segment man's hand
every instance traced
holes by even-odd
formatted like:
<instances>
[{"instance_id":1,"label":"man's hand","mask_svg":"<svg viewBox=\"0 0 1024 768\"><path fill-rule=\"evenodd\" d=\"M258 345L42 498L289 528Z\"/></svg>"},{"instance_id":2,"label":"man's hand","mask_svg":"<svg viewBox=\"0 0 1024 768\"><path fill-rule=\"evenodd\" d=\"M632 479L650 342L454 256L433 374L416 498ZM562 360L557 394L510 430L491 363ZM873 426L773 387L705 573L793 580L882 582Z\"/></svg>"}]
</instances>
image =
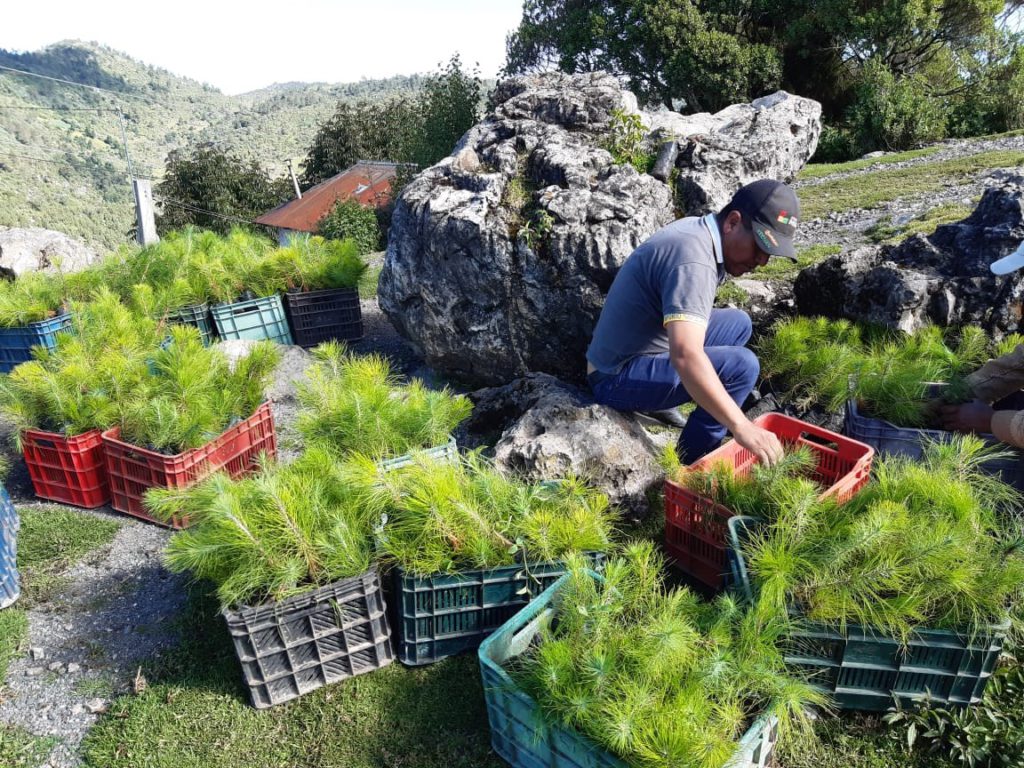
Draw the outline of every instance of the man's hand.
<instances>
[{"instance_id":1,"label":"man's hand","mask_svg":"<svg viewBox=\"0 0 1024 768\"><path fill-rule=\"evenodd\" d=\"M739 444L752 453L762 465L771 466L779 462L783 458L784 452L783 446L776 435L755 425L748 420L746 423L733 430L733 437Z\"/></svg>"},{"instance_id":2,"label":"man's hand","mask_svg":"<svg viewBox=\"0 0 1024 768\"><path fill-rule=\"evenodd\" d=\"M959 405L944 405L939 407L939 412L944 428L951 431L981 433L990 433L994 410L990 405L978 400Z\"/></svg>"}]
</instances>

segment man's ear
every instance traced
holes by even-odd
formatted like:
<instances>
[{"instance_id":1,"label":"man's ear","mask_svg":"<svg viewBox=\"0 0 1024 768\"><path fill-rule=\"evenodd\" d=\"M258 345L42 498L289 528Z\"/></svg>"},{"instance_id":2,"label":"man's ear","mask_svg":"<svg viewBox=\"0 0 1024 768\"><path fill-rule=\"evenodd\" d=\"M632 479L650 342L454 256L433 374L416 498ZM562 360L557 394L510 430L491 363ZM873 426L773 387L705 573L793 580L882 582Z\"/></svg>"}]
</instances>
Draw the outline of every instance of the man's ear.
<instances>
[{"instance_id":1,"label":"man's ear","mask_svg":"<svg viewBox=\"0 0 1024 768\"><path fill-rule=\"evenodd\" d=\"M726 217L722 225L723 234L728 234L740 227L742 227L742 214L737 210L732 210Z\"/></svg>"}]
</instances>

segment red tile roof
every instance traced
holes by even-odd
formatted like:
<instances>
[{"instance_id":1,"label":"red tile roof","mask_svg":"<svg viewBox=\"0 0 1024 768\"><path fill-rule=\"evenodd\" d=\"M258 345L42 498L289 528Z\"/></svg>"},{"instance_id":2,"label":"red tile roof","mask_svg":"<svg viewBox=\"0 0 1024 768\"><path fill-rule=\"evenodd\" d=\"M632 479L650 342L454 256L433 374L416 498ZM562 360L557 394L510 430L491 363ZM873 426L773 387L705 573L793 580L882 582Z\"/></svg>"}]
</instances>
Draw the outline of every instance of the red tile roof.
<instances>
[{"instance_id":1,"label":"red tile roof","mask_svg":"<svg viewBox=\"0 0 1024 768\"><path fill-rule=\"evenodd\" d=\"M397 165L392 163L369 161L359 161L347 170L304 192L302 197L285 203L256 219L256 223L286 229L305 232L315 232L317 223L339 200L354 198L364 205L382 206L390 199L391 181L396 175Z\"/></svg>"}]
</instances>

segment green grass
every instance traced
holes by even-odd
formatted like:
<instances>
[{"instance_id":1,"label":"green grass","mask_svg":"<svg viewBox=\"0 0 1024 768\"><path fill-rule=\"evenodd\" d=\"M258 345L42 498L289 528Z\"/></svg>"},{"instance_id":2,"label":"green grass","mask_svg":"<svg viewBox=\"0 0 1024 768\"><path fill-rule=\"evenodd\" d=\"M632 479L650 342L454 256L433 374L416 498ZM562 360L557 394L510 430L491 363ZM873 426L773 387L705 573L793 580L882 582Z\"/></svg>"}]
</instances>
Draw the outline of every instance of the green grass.
<instances>
[{"instance_id":1,"label":"green grass","mask_svg":"<svg viewBox=\"0 0 1024 768\"><path fill-rule=\"evenodd\" d=\"M850 172L874 166L892 164L929 156L938 152L946 147L940 146L931 146L920 149L901 152L874 158L865 158L839 163L831 163L809 164L798 175L798 180L805 180L819 178L833 174Z\"/></svg>"},{"instance_id":2,"label":"green grass","mask_svg":"<svg viewBox=\"0 0 1024 768\"><path fill-rule=\"evenodd\" d=\"M948 759L919 753L909 754L904 745L877 718L848 714L842 719L827 717L817 722L814 729L816 738L798 737L780 745L778 756L778 768L953 768L957 764Z\"/></svg>"},{"instance_id":3,"label":"green grass","mask_svg":"<svg viewBox=\"0 0 1024 768\"><path fill-rule=\"evenodd\" d=\"M361 299L371 299L377 297L379 280L382 269L382 266L370 266L363 274L359 281L358 290Z\"/></svg>"},{"instance_id":4,"label":"green grass","mask_svg":"<svg viewBox=\"0 0 1024 768\"><path fill-rule=\"evenodd\" d=\"M20 728L0 723L0 764L6 768L36 768L43 764L59 740L52 737L38 737Z\"/></svg>"},{"instance_id":5,"label":"green grass","mask_svg":"<svg viewBox=\"0 0 1024 768\"><path fill-rule=\"evenodd\" d=\"M765 266L757 268L750 275L751 279L770 280L792 280L803 269L818 263L831 256L839 253L842 249L840 245L823 244L801 249L797 254L797 264L785 258L772 258Z\"/></svg>"},{"instance_id":6,"label":"green grass","mask_svg":"<svg viewBox=\"0 0 1024 768\"><path fill-rule=\"evenodd\" d=\"M504 764L490 753L488 728L476 656L470 654L418 669L403 669L397 662L388 668L338 683L267 711L253 710L240 683L241 673L225 627L213 600L200 594L206 585L193 589L181 620L182 645L162 663L143 670L150 684L143 694L116 699L109 712L89 733L83 746L84 763L95 768L206 768L211 765L277 768L283 765L301 765L305 768L379 768L383 766L418 768L499 768Z\"/></svg>"},{"instance_id":7,"label":"green grass","mask_svg":"<svg viewBox=\"0 0 1024 768\"><path fill-rule=\"evenodd\" d=\"M891 224L879 223L868 229L866 233L871 240L877 243L896 244L915 234L932 235L939 226L959 221L970 215L975 207L958 203L947 203L928 210L901 226L895 226Z\"/></svg>"},{"instance_id":8,"label":"green grass","mask_svg":"<svg viewBox=\"0 0 1024 768\"><path fill-rule=\"evenodd\" d=\"M10 662L22 649L28 632L27 607L48 601L64 582L60 574L92 551L110 542L120 527L119 523L57 506L20 509L21 527L18 537L18 565L22 583L22 596L15 605L0 612L0 683L5 677Z\"/></svg>"},{"instance_id":9,"label":"green grass","mask_svg":"<svg viewBox=\"0 0 1024 768\"><path fill-rule=\"evenodd\" d=\"M1024 151L990 151L967 157L919 165L907 168L882 170L821 183L816 186L801 190L801 210L805 221L825 216L829 213L859 208L871 208L899 198L919 197L935 191L943 185L964 182L989 169L1024 166Z\"/></svg>"},{"instance_id":10,"label":"green grass","mask_svg":"<svg viewBox=\"0 0 1024 768\"><path fill-rule=\"evenodd\" d=\"M743 288L728 280L719 287L716 296L716 303L734 304L740 306L745 305L749 300L749 294Z\"/></svg>"}]
</instances>

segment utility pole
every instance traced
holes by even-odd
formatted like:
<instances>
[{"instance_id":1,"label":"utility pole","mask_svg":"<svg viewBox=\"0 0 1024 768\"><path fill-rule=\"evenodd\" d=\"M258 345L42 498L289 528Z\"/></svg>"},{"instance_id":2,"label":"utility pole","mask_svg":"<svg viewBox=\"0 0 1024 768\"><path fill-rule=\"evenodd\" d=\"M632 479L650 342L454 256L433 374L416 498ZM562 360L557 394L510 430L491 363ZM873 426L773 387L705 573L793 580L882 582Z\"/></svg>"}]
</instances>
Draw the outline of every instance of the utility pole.
<instances>
[{"instance_id":1,"label":"utility pole","mask_svg":"<svg viewBox=\"0 0 1024 768\"><path fill-rule=\"evenodd\" d=\"M155 218L151 182L147 179L133 179L132 181L136 204L137 222L137 242L144 246L159 242L155 226Z\"/></svg>"},{"instance_id":2,"label":"utility pole","mask_svg":"<svg viewBox=\"0 0 1024 768\"><path fill-rule=\"evenodd\" d=\"M293 184L297 198L300 199L302 198L302 194L294 172L291 158L288 158L286 162Z\"/></svg>"}]
</instances>

